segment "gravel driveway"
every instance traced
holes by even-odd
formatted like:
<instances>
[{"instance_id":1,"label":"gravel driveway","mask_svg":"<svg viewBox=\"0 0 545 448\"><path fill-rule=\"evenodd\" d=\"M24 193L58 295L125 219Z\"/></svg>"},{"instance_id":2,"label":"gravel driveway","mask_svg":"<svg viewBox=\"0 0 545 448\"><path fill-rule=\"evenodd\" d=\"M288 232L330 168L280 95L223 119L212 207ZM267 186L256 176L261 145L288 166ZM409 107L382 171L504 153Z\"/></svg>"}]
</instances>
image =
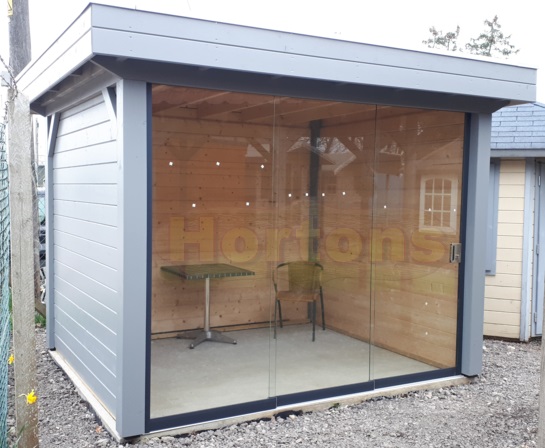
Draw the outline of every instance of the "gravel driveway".
<instances>
[{"instance_id":1,"label":"gravel driveway","mask_svg":"<svg viewBox=\"0 0 545 448\"><path fill-rule=\"evenodd\" d=\"M37 329L38 376L39 386L37 393L40 410L40 435L41 447L118 447L122 446L143 447L185 447L220 448L292 447L442 447L536 447L538 407L540 340L524 344L490 340L484 341L484 371L481 377L467 385L426 392L411 393L395 398L376 399L353 406L332 408L326 411L307 413L228 427L224 429L177 437L152 438L132 445L121 445L115 442L96 420L67 378L52 360L44 347L45 333L43 329ZM8 426L14 426L13 404L10 400Z\"/></svg>"}]
</instances>

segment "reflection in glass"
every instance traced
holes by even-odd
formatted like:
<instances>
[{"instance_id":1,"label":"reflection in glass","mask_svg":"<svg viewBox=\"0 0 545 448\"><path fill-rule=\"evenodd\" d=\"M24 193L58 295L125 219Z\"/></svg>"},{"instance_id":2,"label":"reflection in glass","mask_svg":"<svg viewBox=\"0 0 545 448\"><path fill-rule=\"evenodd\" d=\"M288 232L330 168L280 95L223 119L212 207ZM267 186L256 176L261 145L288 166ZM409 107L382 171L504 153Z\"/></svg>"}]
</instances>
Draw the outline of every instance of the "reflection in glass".
<instances>
[{"instance_id":1,"label":"reflection in glass","mask_svg":"<svg viewBox=\"0 0 545 448\"><path fill-rule=\"evenodd\" d=\"M280 111L275 130L276 189L277 199L276 228L281 229L284 237L279 243L279 262L318 262L323 269L321 273L326 331L322 330L322 317L318 312L315 341L311 337L311 326L314 308L303 302L282 303L284 327L277 329L276 362L276 395L284 395L353 384L363 383L369 380L370 297L368 232L370 227L370 208L373 188L371 169L373 153L375 107L371 106L304 100L297 100L300 112L283 115ZM281 111L296 105L296 100L277 100L277 110Z\"/></svg>"},{"instance_id":2,"label":"reflection in glass","mask_svg":"<svg viewBox=\"0 0 545 448\"><path fill-rule=\"evenodd\" d=\"M450 243L460 243L460 209L463 150L464 114L456 113L381 107L377 115L377 144L375 150L375 171L388 175L391 194L398 200L384 202L379 193L381 186L377 184L373 210L373 230L374 252L372 256L373 273L372 292L374 312L372 341L373 345L373 378L381 378L455 366L458 293L458 264L450 264L448 255ZM395 365L386 366L381 360L384 349L402 355L411 360L409 369L398 369ZM393 251L396 245L400 252Z\"/></svg>"},{"instance_id":3,"label":"reflection in glass","mask_svg":"<svg viewBox=\"0 0 545 448\"><path fill-rule=\"evenodd\" d=\"M448 262L448 245L459 241L463 132L463 114L155 85L152 91L153 130L152 245L152 319L150 415L155 418L280 397L326 389L345 385L360 391L369 380L455 367L458 266ZM191 339L208 327L235 340L237 344L206 341L191 349ZM244 269L244 276L227 276L224 265ZM186 274L196 269L206 269L210 278Z\"/></svg>"},{"instance_id":4,"label":"reflection in glass","mask_svg":"<svg viewBox=\"0 0 545 448\"><path fill-rule=\"evenodd\" d=\"M267 249L270 237L272 171L272 122L274 107L271 97L154 85L152 97L153 121L152 325L150 414L152 418L266 399L270 396L270 368L269 341L272 287L270 261ZM195 336L207 327L235 340L237 344L206 341L191 349ZM188 271L208 271L211 279L196 275L179 276L165 271L165 267ZM243 269L244 275L228 274L225 265ZM209 283L209 312L206 312L206 282Z\"/></svg>"}]
</instances>

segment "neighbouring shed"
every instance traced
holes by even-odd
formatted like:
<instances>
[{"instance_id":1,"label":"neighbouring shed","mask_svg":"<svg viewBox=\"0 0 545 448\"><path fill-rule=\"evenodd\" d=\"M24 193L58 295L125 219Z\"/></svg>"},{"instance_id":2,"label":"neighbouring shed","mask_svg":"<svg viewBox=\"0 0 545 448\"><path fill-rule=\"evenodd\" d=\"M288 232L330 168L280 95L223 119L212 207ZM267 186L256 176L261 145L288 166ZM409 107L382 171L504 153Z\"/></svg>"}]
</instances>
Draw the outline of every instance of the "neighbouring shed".
<instances>
[{"instance_id":1,"label":"neighbouring shed","mask_svg":"<svg viewBox=\"0 0 545 448\"><path fill-rule=\"evenodd\" d=\"M485 300L485 334L491 336L518 339L525 341L542 334L543 316L543 300L545 288L545 263L542 259L545 252L545 221L543 217L545 210L545 192L543 188L545 152L545 105L538 103L504 107L492 115L490 186L489 195L489 228L487 254Z\"/></svg>"},{"instance_id":2,"label":"neighbouring shed","mask_svg":"<svg viewBox=\"0 0 545 448\"><path fill-rule=\"evenodd\" d=\"M18 80L34 111L48 117L47 215L48 347L118 439L171 428L186 431L260 417L329 400L354 399L387 387L480 374L483 330L486 214L490 152L491 113L505 106L535 101L535 69L482 60L348 42L91 4L55 43L25 69Z\"/></svg>"}]
</instances>

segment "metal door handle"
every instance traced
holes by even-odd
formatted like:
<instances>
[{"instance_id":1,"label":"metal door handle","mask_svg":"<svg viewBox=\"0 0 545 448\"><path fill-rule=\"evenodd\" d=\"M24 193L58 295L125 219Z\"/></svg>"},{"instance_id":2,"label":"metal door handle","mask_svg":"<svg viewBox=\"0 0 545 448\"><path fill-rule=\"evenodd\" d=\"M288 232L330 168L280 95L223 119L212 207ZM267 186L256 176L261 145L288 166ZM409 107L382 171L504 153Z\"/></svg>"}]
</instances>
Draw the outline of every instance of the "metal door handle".
<instances>
[{"instance_id":1,"label":"metal door handle","mask_svg":"<svg viewBox=\"0 0 545 448\"><path fill-rule=\"evenodd\" d=\"M450 246L450 255L449 259L450 263L461 263L462 245L461 243L451 243Z\"/></svg>"}]
</instances>

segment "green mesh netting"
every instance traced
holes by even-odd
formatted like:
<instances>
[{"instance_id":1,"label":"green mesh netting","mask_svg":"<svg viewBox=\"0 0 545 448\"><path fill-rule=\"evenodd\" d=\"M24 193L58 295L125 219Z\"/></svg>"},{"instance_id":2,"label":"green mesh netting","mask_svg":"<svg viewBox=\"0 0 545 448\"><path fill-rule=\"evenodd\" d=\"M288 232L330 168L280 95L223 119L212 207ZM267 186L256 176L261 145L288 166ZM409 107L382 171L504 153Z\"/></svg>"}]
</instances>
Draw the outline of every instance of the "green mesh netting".
<instances>
[{"instance_id":1,"label":"green mesh netting","mask_svg":"<svg viewBox=\"0 0 545 448\"><path fill-rule=\"evenodd\" d=\"M10 346L9 278L10 236L9 194L8 177L8 170L5 137L5 126L0 123L0 448L7 448L8 376L8 361Z\"/></svg>"}]
</instances>

